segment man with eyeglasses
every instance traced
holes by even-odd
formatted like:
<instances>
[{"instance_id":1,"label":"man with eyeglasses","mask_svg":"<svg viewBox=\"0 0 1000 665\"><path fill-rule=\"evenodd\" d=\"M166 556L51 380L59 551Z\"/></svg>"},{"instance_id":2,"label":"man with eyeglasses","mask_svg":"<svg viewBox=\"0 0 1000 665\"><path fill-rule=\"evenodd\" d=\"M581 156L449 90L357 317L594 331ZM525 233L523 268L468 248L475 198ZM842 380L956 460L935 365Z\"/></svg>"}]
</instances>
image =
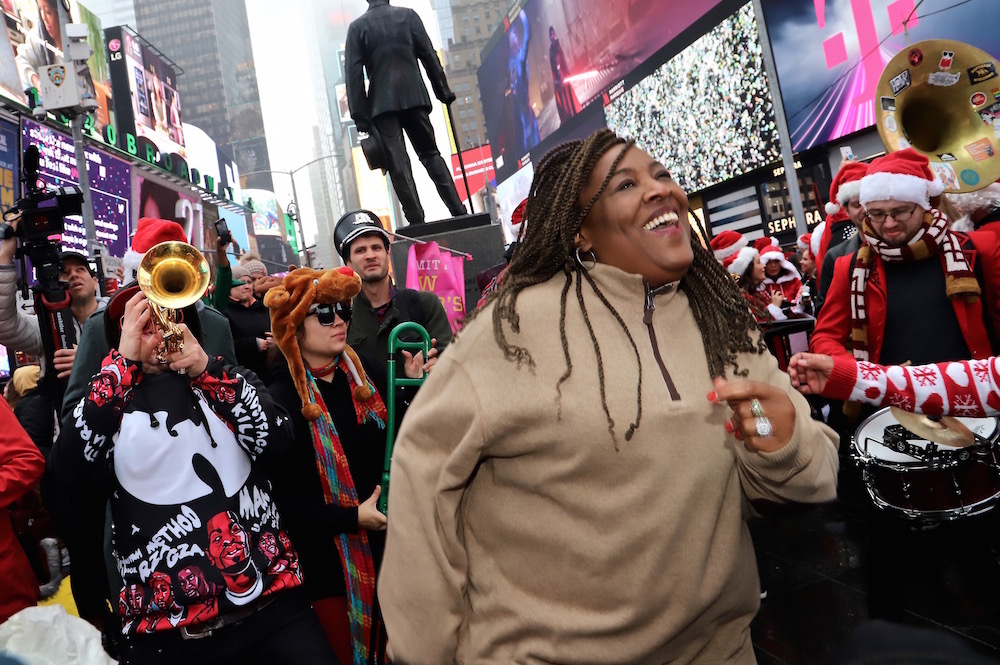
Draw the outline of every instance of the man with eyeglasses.
<instances>
[{"instance_id":1,"label":"man with eyeglasses","mask_svg":"<svg viewBox=\"0 0 1000 665\"><path fill-rule=\"evenodd\" d=\"M997 353L996 334L999 329L1000 247L991 233L956 233L949 228L949 218L934 205L945 186L932 175L928 158L909 148L873 160L860 182L859 201L865 207L860 249L836 260L832 282L811 339L810 351L835 356L847 356L884 365L923 364L988 357ZM909 593L927 594L939 582L950 555L992 561L984 534L998 532L991 516L967 517L929 531L918 529L921 524L872 507L867 558L869 613L870 617L905 621ZM934 491L924 486L926 475L907 477L913 493ZM996 583L1000 583L1000 571L994 562L979 571L994 570ZM856 421L841 430L842 441L852 434ZM845 407L859 421L868 413ZM958 569L975 570L978 566L956 562ZM985 580L970 580L970 590Z\"/></svg>"},{"instance_id":2,"label":"man with eyeglasses","mask_svg":"<svg viewBox=\"0 0 1000 665\"><path fill-rule=\"evenodd\" d=\"M348 342L353 348L379 362L383 372L387 369L389 335L395 326L404 322L416 322L427 330L439 351L443 350L451 340L451 329L445 312L438 297L432 293L396 287L389 274L389 247L390 237L375 214L365 209L346 213L337 223L334 230L334 244L347 266L351 268L362 278L362 291L354 300L354 319L348 330Z\"/></svg>"}]
</instances>

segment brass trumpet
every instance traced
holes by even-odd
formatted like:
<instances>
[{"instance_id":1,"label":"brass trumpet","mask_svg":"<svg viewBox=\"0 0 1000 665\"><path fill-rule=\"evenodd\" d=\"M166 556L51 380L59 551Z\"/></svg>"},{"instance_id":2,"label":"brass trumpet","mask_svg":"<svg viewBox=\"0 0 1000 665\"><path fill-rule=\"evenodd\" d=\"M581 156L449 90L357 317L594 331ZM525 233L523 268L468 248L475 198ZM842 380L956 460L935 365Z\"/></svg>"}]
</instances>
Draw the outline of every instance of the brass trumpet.
<instances>
[{"instance_id":1,"label":"brass trumpet","mask_svg":"<svg viewBox=\"0 0 1000 665\"><path fill-rule=\"evenodd\" d=\"M183 335L178 325L177 311L194 303L204 294L209 282L209 266L203 254L190 244L174 241L156 244L144 254L137 273L138 284L149 302L154 323L163 332L163 339L157 351L157 359L164 363L166 355L184 350Z\"/></svg>"}]
</instances>

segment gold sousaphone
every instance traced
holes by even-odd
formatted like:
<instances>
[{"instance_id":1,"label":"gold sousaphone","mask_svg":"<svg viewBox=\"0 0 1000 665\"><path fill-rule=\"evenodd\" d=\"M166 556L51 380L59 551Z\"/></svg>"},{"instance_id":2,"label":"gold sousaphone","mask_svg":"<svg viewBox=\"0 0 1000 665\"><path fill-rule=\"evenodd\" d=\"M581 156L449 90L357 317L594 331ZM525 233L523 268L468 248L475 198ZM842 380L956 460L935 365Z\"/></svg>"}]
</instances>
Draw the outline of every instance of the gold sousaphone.
<instances>
[{"instance_id":1,"label":"gold sousaphone","mask_svg":"<svg viewBox=\"0 0 1000 665\"><path fill-rule=\"evenodd\" d=\"M177 311L194 303L204 294L209 282L209 266L203 254L190 244L174 241L156 244L143 255L137 274L138 284L149 302L154 322L163 333L163 340L157 352L157 357L162 363L167 355L184 349L183 334L178 326Z\"/></svg>"},{"instance_id":2,"label":"gold sousaphone","mask_svg":"<svg viewBox=\"0 0 1000 665\"><path fill-rule=\"evenodd\" d=\"M933 39L918 42L903 49L887 64L879 81L874 102L878 131L889 153L910 146L929 157L933 171L945 185L945 191L953 193L975 191L1000 179L1000 67L989 54L968 44L952 40Z\"/></svg>"}]
</instances>

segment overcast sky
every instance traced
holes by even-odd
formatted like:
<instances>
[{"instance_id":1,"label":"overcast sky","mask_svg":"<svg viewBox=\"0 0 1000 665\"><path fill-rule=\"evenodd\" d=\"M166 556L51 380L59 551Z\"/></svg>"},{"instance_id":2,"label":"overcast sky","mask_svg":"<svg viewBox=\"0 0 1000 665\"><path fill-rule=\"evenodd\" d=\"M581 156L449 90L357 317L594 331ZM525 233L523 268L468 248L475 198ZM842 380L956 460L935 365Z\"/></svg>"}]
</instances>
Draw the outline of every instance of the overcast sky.
<instances>
[{"instance_id":1,"label":"overcast sky","mask_svg":"<svg viewBox=\"0 0 1000 665\"><path fill-rule=\"evenodd\" d=\"M284 171L293 170L312 159L312 128L316 123L316 109L313 97L314 79L322 76L321 64L317 61L318 51L309 50L316 44L305 37L310 34L303 26L303 10L310 4L301 0L278 2L271 0L246 0L255 63L271 168ZM447 217L448 213L415 155L411 152L411 160L419 195L430 220ZM297 173L295 180L307 245L315 241L316 227L308 172L317 166L312 166ZM413 8L421 16L433 45L441 47L437 20L428 0L392 0L392 4ZM283 209L293 199L289 176L275 173L273 177L274 190ZM432 119L442 153L446 155L448 149L443 116L436 104ZM330 4L349 13L356 2L344 3L333 0ZM297 91L302 99L294 99Z\"/></svg>"}]
</instances>

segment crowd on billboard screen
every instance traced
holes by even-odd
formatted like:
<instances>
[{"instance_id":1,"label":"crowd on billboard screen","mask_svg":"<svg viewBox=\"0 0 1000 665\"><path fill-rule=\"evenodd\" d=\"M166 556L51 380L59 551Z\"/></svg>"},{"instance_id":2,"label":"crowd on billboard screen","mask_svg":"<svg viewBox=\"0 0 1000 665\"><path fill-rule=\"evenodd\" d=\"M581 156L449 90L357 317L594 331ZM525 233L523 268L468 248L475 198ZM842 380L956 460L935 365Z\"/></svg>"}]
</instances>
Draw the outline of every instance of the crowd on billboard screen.
<instances>
[{"instance_id":1,"label":"crowd on billboard screen","mask_svg":"<svg viewBox=\"0 0 1000 665\"><path fill-rule=\"evenodd\" d=\"M916 42L927 39L952 39L971 44L995 56L1000 55L1000 34L994 21L984 19L995 14L996 0L921 0L828 0L812 3L795 0L763 0L762 5L772 47L782 99L794 151L802 151L870 127L876 119L875 89L885 64L901 50Z\"/></svg>"},{"instance_id":2,"label":"crowd on billboard screen","mask_svg":"<svg viewBox=\"0 0 1000 665\"><path fill-rule=\"evenodd\" d=\"M662 0L579 0L563 3L545 3L538 0L527 0L491 39L485 50L478 76L488 137L496 164L498 180L502 181L524 165L524 157L537 145L559 131L562 125L659 50L722 1L668 3Z\"/></svg>"},{"instance_id":3,"label":"crowd on billboard screen","mask_svg":"<svg viewBox=\"0 0 1000 665\"><path fill-rule=\"evenodd\" d=\"M678 183L687 191L697 191L781 159L779 139L752 6L748 4L605 108L607 126L622 136L634 138L641 147L666 165Z\"/></svg>"}]
</instances>

